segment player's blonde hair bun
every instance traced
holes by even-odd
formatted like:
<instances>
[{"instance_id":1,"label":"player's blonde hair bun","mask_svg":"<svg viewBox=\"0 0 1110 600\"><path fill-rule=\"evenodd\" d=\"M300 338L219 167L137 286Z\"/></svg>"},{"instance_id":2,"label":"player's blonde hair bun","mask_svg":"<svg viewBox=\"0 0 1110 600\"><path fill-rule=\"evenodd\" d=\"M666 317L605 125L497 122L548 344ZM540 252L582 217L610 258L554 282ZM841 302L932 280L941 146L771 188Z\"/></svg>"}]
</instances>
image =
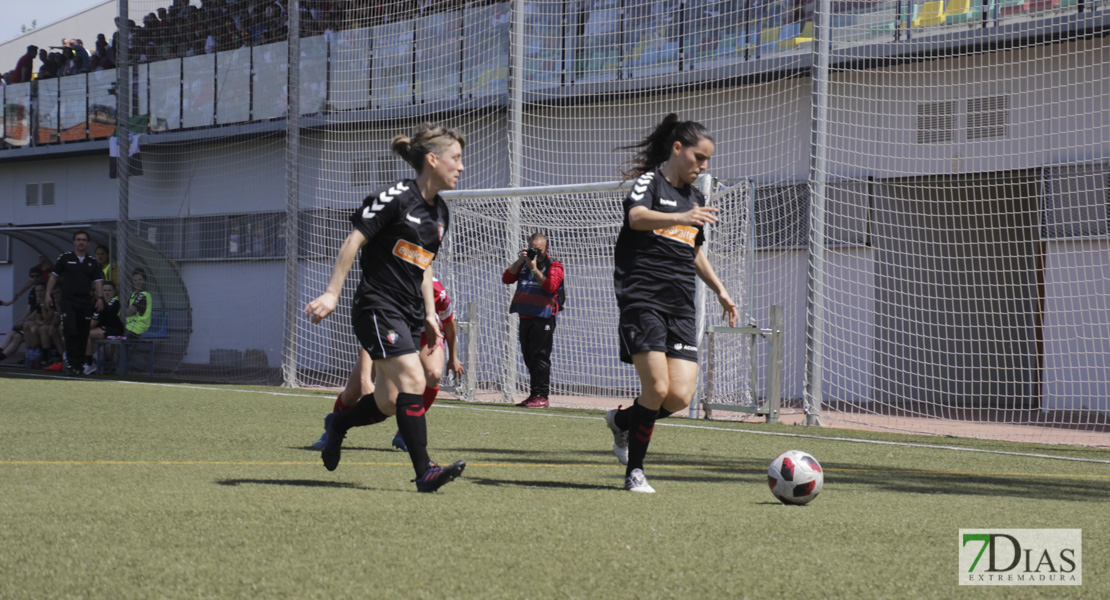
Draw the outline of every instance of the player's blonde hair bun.
<instances>
[{"instance_id":1,"label":"player's blonde hair bun","mask_svg":"<svg viewBox=\"0 0 1110 600\"><path fill-rule=\"evenodd\" d=\"M420 174L425 163L425 158L428 153L439 155L445 151L453 142L458 142L461 148L465 148L466 144L464 136L457 129L449 129L436 124L426 122L420 124L410 137L402 134L395 137L391 144L391 150L396 154L401 157Z\"/></svg>"}]
</instances>

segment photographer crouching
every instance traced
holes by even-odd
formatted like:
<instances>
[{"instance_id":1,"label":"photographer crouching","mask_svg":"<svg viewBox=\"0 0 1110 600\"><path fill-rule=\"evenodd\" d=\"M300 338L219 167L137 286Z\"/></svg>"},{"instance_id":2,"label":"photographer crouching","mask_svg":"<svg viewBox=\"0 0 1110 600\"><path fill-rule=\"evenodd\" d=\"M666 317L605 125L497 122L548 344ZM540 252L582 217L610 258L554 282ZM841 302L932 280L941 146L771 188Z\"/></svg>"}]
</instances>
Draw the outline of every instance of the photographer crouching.
<instances>
[{"instance_id":1,"label":"photographer crouching","mask_svg":"<svg viewBox=\"0 0 1110 600\"><path fill-rule=\"evenodd\" d=\"M517 405L532 408L544 408L549 406L551 355L557 314L562 310L565 300L564 273L563 264L548 257L548 240L543 233L534 233L529 239L529 245L521 250L518 259L505 270L502 277L502 283L518 285L508 312L520 315L519 338L523 359L530 373L530 395Z\"/></svg>"}]
</instances>

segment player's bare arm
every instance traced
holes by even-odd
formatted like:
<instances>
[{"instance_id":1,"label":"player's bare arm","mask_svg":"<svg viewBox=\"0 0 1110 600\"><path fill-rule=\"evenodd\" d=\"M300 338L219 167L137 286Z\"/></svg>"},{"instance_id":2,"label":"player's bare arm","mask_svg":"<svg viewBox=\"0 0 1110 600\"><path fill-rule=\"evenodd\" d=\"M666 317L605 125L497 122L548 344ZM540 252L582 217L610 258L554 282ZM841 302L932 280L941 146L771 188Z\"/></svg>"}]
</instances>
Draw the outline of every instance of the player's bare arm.
<instances>
[{"instance_id":1,"label":"player's bare arm","mask_svg":"<svg viewBox=\"0 0 1110 600\"><path fill-rule=\"evenodd\" d=\"M447 366L448 370L454 373L457 382L465 373L465 369L457 353L457 325L454 318L452 318L443 324L444 337L448 348L448 362Z\"/></svg>"},{"instance_id":2,"label":"player's bare arm","mask_svg":"<svg viewBox=\"0 0 1110 600\"><path fill-rule=\"evenodd\" d=\"M368 242L365 237L359 230L352 230L344 242L335 263L329 284L325 292L307 305L304 310L305 314L310 317L312 323L317 324L330 315L335 309L346 278L360 249Z\"/></svg>"},{"instance_id":3,"label":"player's bare arm","mask_svg":"<svg viewBox=\"0 0 1110 600\"><path fill-rule=\"evenodd\" d=\"M425 316L424 321L425 335L429 348L436 348L443 338L443 334L439 327L437 315L435 307L435 300L433 267L430 264L424 272L423 278L421 284L421 290L423 299Z\"/></svg>"},{"instance_id":4,"label":"player's bare arm","mask_svg":"<svg viewBox=\"0 0 1110 600\"><path fill-rule=\"evenodd\" d=\"M51 272L47 285L45 294L46 296L44 304L48 307L52 309L54 308L53 295L53 290L57 281L57 275Z\"/></svg>"},{"instance_id":5,"label":"player's bare arm","mask_svg":"<svg viewBox=\"0 0 1110 600\"><path fill-rule=\"evenodd\" d=\"M711 264L699 245L696 251L694 264L697 275L717 296L723 310L722 319L728 322L729 327L735 327L738 317L738 310L729 293L717 276Z\"/></svg>"}]
</instances>

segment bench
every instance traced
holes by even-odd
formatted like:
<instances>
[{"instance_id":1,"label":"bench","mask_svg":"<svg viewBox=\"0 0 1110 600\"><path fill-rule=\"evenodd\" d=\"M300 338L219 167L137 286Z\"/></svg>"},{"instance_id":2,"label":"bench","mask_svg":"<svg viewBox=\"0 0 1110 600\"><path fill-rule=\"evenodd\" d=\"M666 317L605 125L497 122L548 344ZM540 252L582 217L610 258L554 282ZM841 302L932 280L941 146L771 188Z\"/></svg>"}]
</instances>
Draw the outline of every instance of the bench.
<instances>
[{"instance_id":1,"label":"bench","mask_svg":"<svg viewBox=\"0 0 1110 600\"><path fill-rule=\"evenodd\" d=\"M116 337L94 341L97 369L97 374L103 374L106 366L118 366L120 370L120 375L127 375L128 367L145 367L149 376L153 377L154 365L154 344L156 340L166 338L168 327L168 312L153 312L152 317L151 328L136 338ZM104 349L110 346L119 346L119 361L106 361ZM132 358L132 350L139 348L145 350L147 359L143 361L139 361Z\"/></svg>"}]
</instances>

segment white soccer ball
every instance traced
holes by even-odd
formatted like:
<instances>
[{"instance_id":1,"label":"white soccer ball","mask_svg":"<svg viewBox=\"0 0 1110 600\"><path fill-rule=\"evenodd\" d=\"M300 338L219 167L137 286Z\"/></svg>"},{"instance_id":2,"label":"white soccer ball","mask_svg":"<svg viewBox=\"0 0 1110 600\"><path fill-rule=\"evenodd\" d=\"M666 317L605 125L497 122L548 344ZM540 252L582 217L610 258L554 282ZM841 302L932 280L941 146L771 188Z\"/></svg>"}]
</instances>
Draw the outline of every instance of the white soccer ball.
<instances>
[{"instance_id":1,"label":"white soccer ball","mask_svg":"<svg viewBox=\"0 0 1110 600\"><path fill-rule=\"evenodd\" d=\"M768 482L771 492L777 499L786 504L801 505L809 503L820 493L823 485L823 471L817 460L808 453L798 450L789 450L776 457L771 463L768 470Z\"/></svg>"}]
</instances>

